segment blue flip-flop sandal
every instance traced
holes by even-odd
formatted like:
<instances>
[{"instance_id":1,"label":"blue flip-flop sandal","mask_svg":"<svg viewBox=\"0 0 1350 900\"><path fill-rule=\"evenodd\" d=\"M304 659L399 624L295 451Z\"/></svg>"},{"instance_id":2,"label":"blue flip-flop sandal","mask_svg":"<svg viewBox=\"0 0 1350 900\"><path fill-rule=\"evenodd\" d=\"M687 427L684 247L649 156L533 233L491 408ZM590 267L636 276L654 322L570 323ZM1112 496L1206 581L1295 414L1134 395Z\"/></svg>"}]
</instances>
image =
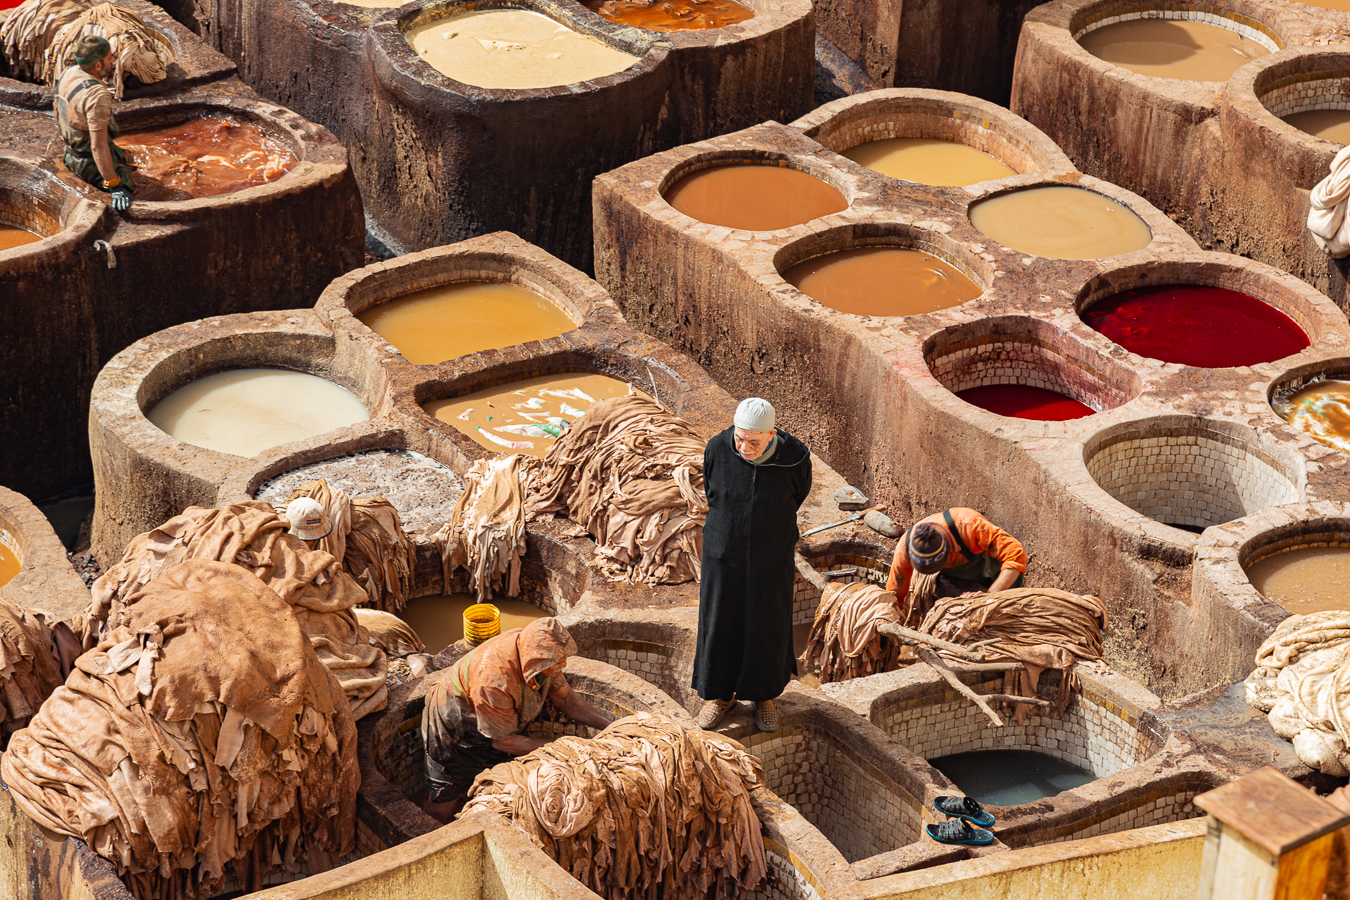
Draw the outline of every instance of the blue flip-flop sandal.
<instances>
[{"instance_id":1,"label":"blue flip-flop sandal","mask_svg":"<svg viewBox=\"0 0 1350 900\"><path fill-rule=\"evenodd\" d=\"M952 796L938 796L933 802L934 808L939 812L950 817L963 819L977 826L988 828L995 824L995 817L975 801L968 797Z\"/></svg>"},{"instance_id":2,"label":"blue flip-flop sandal","mask_svg":"<svg viewBox=\"0 0 1350 900\"><path fill-rule=\"evenodd\" d=\"M946 844L975 845L990 845L994 840L994 834L986 830L972 827L962 818L953 818L934 825L930 824L925 826L926 833L936 841Z\"/></svg>"}]
</instances>

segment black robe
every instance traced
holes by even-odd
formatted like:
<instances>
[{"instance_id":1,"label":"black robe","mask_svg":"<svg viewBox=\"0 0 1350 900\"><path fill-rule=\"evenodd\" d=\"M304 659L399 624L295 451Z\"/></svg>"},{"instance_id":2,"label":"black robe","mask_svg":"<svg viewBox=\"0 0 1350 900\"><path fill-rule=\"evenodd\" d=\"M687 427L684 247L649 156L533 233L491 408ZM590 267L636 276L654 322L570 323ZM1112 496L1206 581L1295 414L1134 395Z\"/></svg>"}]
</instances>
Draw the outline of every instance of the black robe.
<instances>
[{"instance_id":1,"label":"black robe","mask_svg":"<svg viewBox=\"0 0 1350 900\"><path fill-rule=\"evenodd\" d=\"M756 467L735 451L732 427L711 438L705 450L703 471L709 509L703 533L699 620L692 686L703 699L729 699L734 692L739 699L755 701L777 698L797 669L793 645L792 620L795 577L794 553L799 537L797 511L811 489L812 470L809 452L803 443L779 428L777 449L768 461Z\"/></svg>"}]
</instances>

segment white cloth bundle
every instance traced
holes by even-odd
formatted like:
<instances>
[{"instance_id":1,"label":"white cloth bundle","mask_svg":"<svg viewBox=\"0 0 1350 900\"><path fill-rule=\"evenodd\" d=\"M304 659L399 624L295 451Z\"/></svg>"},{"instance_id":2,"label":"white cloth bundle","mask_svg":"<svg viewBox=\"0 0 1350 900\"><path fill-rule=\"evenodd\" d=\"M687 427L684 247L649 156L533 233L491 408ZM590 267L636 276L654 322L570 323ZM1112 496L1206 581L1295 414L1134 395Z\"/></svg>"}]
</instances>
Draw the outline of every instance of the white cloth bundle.
<instances>
[{"instance_id":1,"label":"white cloth bundle","mask_svg":"<svg viewBox=\"0 0 1350 900\"><path fill-rule=\"evenodd\" d=\"M1336 155L1331 165L1330 174L1315 186L1310 195L1311 207L1307 224L1317 244L1333 258L1340 258L1350 255L1350 226L1347 222L1347 202L1350 198L1350 146L1346 146Z\"/></svg>"}]
</instances>

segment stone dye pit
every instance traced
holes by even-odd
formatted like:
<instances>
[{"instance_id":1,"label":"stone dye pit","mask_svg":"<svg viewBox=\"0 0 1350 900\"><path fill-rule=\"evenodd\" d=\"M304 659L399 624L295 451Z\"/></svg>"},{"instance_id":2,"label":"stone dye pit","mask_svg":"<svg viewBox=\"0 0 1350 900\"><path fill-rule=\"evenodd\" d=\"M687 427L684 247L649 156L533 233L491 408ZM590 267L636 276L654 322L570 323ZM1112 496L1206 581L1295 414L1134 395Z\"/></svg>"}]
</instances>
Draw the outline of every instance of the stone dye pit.
<instances>
[{"instance_id":1,"label":"stone dye pit","mask_svg":"<svg viewBox=\"0 0 1350 900\"><path fill-rule=\"evenodd\" d=\"M892 177L933 186L958 186L1015 175L1011 168L987 153L957 142L925 138L881 138L843 150L842 155L871 169Z\"/></svg>"},{"instance_id":2,"label":"stone dye pit","mask_svg":"<svg viewBox=\"0 0 1350 900\"><path fill-rule=\"evenodd\" d=\"M1331 378L1314 380L1300 387L1288 388L1277 393L1272 399L1272 408L1294 428L1322 443L1343 451L1350 452L1350 382L1340 379Z\"/></svg>"},{"instance_id":3,"label":"stone dye pit","mask_svg":"<svg viewBox=\"0 0 1350 900\"><path fill-rule=\"evenodd\" d=\"M179 15L240 66L243 79L260 93L330 128L348 145L365 206L380 239L398 251L430 247L498 230L511 231L581 268L591 267L590 183L596 175L651 152L768 120L788 121L810 109L814 69L814 34L811 4L805 0L746 0L741 17L727 0L674 0L645 4L617 0L605 7L617 22L574 3L536 2L477 4L448 0L401 13L391 4L290 0L244 7L235 0L209 0L194 6L183 3ZM521 65L529 39L502 34L432 40L439 49L467 40L474 70L435 68L408 41L449 27L465 13L479 23L508 17L533 23L609 61L547 75ZM663 18L708 26L660 31ZM504 82L483 68L493 59L504 60ZM571 49L548 64L576 61Z\"/></svg>"},{"instance_id":4,"label":"stone dye pit","mask_svg":"<svg viewBox=\"0 0 1350 900\"><path fill-rule=\"evenodd\" d=\"M754 14L750 9L734 0L587 0L588 7L611 21L651 31L670 33L722 27L751 19Z\"/></svg>"},{"instance_id":5,"label":"stone dye pit","mask_svg":"<svg viewBox=\"0 0 1350 900\"><path fill-rule=\"evenodd\" d=\"M703 223L750 231L775 231L796 226L848 208L847 200L837 189L811 174L782 164L748 162L708 166L678 177L664 194L667 203L684 215Z\"/></svg>"},{"instance_id":6,"label":"stone dye pit","mask_svg":"<svg viewBox=\"0 0 1350 900\"><path fill-rule=\"evenodd\" d=\"M294 148L264 132L258 125L225 117L197 116L178 124L133 131L119 137L118 144L128 152L137 172L137 192L140 199L151 202L212 197L277 180L298 163Z\"/></svg>"},{"instance_id":7,"label":"stone dye pit","mask_svg":"<svg viewBox=\"0 0 1350 900\"><path fill-rule=\"evenodd\" d=\"M1221 82L1226 81L1243 64L1278 49L1268 36L1236 20L1198 10L1184 10L1172 15L1145 18L1144 14L1111 16L1094 23L1075 37L1079 44L1097 58L1148 77Z\"/></svg>"},{"instance_id":8,"label":"stone dye pit","mask_svg":"<svg viewBox=\"0 0 1350 900\"><path fill-rule=\"evenodd\" d=\"M978 297L983 290L963 273L945 261L920 250L879 246L832 253L797 263L783 273L784 279L823 305L846 313L871 316L901 316L921 314L955 306Z\"/></svg>"},{"instance_id":9,"label":"stone dye pit","mask_svg":"<svg viewBox=\"0 0 1350 900\"><path fill-rule=\"evenodd\" d=\"M1046 186L1011 192L986 199L970 207L971 222L980 232L1014 250L1043 258L1070 260L1096 259L1141 250L1149 244L1152 236L1145 222L1123 205L1093 192L1072 187Z\"/></svg>"}]
</instances>

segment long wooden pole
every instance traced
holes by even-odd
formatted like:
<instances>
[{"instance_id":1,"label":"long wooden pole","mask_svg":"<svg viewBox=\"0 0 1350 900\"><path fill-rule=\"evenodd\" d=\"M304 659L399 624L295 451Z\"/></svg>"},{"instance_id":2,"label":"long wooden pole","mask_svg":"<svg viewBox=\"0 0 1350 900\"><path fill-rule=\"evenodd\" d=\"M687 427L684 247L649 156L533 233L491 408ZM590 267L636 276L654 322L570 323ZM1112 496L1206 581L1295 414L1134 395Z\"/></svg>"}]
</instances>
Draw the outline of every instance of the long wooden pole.
<instances>
[{"instance_id":1,"label":"long wooden pole","mask_svg":"<svg viewBox=\"0 0 1350 900\"><path fill-rule=\"evenodd\" d=\"M961 681L958 677L935 652L925 647L919 647L917 652L920 658L935 669L958 692L976 704L997 727L1003 727L1005 723L1001 718L988 704L983 697L977 694Z\"/></svg>"}]
</instances>

